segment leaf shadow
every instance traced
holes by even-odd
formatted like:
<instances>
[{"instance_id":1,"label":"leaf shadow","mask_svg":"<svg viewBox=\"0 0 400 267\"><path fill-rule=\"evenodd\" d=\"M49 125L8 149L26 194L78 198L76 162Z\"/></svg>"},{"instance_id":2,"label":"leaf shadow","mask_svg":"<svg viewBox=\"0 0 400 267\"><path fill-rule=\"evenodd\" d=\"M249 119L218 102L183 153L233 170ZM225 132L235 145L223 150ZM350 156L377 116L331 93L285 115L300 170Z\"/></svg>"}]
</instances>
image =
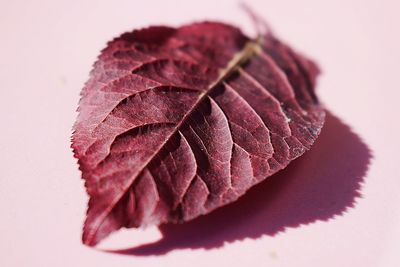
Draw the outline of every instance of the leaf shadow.
<instances>
[{"instance_id":1,"label":"leaf shadow","mask_svg":"<svg viewBox=\"0 0 400 267\"><path fill-rule=\"evenodd\" d=\"M227 242L232 242L249 238L255 239L265 235L274 236L289 227L294 228L317 221L326 221L344 213L349 208L354 208L357 198L361 197L360 190L372 156L369 148L351 129L338 118L328 111L324 128L311 150L290 164L287 168L272 176L250 190L237 201L206 215L182 224L166 224L159 227L163 237L159 241L130 248L108 252L138 256L161 255L177 249L194 249L201 248L210 249L222 246Z\"/></svg>"}]
</instances>

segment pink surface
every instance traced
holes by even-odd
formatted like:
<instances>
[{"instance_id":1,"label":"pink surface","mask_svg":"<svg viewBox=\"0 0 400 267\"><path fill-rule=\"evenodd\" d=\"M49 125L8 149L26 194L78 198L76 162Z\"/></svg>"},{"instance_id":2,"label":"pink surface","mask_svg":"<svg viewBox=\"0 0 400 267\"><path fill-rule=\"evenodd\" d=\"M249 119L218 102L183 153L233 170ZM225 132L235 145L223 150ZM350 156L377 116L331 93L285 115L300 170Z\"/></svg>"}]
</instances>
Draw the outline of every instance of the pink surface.
<instances>
[{"instance_id":1,"label":"pink surface","mask_svg":"<svg viewBox=\"0 0 400 267\"><path fill-rule=\"evenodd\" d=\"M319 62L323 70L317 91L330 113L320 138L312 150L281 173L255 188L236 203L185 225L122 231L101 244L101 248L116 250L110 253L81 246L80 237L87 199L76 163L69 148L69 140L80 91L94 60L107 41L124 31L152 24L178 25L196 20L216 19L235 24L252 34L251 22L234 1L123 1L12 1L0 3L0 32L2 36L0 55L0 95L2 120L0 148L0 207L1 213L0 266L188 266L220 265L242 266L399 266L400 236L400 196L397 191L400 185L397 154L400 149L398 115L399 82L397 78L400 40L397 27L400 22L398 1L288 1L248 1L251 6L266 17L278 35Z\"/></svg>"}]
</instances>

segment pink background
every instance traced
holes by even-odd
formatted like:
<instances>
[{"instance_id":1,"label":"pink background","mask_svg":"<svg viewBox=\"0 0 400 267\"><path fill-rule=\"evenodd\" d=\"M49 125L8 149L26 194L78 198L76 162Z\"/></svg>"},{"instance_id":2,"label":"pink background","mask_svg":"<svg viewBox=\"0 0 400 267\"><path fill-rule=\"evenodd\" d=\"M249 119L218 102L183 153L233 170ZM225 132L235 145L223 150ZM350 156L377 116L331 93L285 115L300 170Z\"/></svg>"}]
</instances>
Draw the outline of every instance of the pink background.
<instances>
[{"instance_id":1,"label":"pink background","mask_svg":"<svg viewBox=\"0 0 400 267\"><path fill-rule=\"evenodd\" d=\"M144 230L123 230L101 244L101 248L128 248L148 243L152 244L114 254L81 246L80 237L87 199L76 163L69 148L71 131L80 92L94 60L107 41L124 31L152 24L178 25L196 20L215 19L235 24L252 34L251 22L234 1L66 1L0 1L0 109L1 115L0 148L0 266L166 266L400 266L400 172L398 168L399 136L399 28L399 1L318 1L314 0L296 1L246 1L267 19L279 36L318 61L323 69L317 92L330 112L327 124L315 146L304 158L297 161L281 174L253 190L236 204L182 227L151 228Z\"/></svg>"}]
</instances>

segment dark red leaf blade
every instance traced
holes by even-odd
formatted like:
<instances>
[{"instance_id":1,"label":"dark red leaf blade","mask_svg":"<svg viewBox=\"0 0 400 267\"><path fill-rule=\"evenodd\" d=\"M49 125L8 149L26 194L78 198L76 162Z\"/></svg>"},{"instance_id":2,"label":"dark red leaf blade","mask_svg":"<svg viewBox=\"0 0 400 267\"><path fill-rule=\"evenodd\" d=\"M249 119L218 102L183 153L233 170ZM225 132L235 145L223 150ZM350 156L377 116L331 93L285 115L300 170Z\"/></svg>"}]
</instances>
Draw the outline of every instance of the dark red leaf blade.
<instances>
[{"instance_id":1,"label":"dark red leaf blade","mask_svg":"<svg viewBox=\"0 0 400 267\"><path fill-rule=\"evenodd\" d=\"M93 246L114 231L122 227L137 227L168 222L181 222L189 220L236 200L251 187L283 168L310 148L321 130L324 120L324 112L314 93L315 78L319 71L314 63L295 52L270 34L266 34L255 40L251 40L234 27L220 23L204 22L181 27L176 29L167 27L152 27L125 34L109 43L100 56L82 93L78 118L74 128L72 146L80 167L90 199L83 235L83 243Z\"/></svg>"}]
</instances>

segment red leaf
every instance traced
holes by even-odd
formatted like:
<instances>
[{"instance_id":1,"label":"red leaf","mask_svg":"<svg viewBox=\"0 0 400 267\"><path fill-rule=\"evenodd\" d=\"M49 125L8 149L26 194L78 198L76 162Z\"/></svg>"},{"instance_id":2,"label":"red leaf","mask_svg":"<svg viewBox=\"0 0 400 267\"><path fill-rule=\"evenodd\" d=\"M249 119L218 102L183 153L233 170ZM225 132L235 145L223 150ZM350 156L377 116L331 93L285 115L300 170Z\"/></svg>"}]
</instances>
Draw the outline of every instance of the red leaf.
<instances>
[{"instance_id":1,"label":"red leaf","mask_svg":"<svg viewBox=\"0 0 400 267\"><path fill-rule=\"evenodd\" d=\"M296 53L270 33L263 34L255 40L248 39L239 29L221 23L205 22L184 26L176 29L167 27L152 27L127 33L109 43L100 56L82 93L72 146L79 163L90 199L83 235L83 243L93 246L112 232L122 227L136 227L167 222L180 222L190 220L235 200L253 186L284 167L307 150L317 138L324 121L324 112L314 93L315 76L319 73L315 64Z\"/></svg>"}]
</instances>

